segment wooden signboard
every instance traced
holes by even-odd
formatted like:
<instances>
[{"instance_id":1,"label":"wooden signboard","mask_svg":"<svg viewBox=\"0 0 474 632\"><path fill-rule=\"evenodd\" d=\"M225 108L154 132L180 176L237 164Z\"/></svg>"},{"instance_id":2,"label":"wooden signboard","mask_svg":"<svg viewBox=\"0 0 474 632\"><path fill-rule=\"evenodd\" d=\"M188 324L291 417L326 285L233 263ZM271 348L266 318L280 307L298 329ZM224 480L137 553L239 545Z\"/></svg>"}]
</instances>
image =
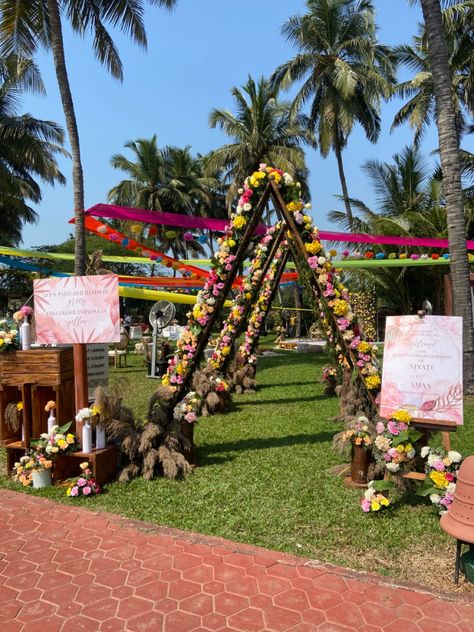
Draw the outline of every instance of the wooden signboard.
<instances>
[{"instance_id":1,"label":"wooden signboard","mask_svg":"<svg viewBox=\"0 0 474 632\"><path fill-rule=\"evenodd\" d=\"M442 316L387 316L380 408L380 415L388 416L399 408L407 410L421 427L441 430L454 430L463 423L462 338L462 318Z\"/></svg>"}]
</instances>

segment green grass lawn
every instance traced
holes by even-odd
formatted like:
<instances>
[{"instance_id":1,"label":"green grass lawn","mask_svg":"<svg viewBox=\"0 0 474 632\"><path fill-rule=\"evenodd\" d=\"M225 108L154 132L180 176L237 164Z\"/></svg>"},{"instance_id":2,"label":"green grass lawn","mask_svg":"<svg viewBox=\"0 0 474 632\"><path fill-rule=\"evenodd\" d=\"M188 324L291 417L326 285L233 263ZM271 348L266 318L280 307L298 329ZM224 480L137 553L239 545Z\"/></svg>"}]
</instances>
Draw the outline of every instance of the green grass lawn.
<instances>
[{"instance_id":1,"label":"green grass lawn","mask_svg":"<svg viewBox=\"0 0 474 632\"><path fill-rule=\"evenodd\" d=\"M197 425L195 436L199 466L185 482L157 479L149 482L139 479L127 484L109 484L102 496L79 500L67 500L64 488L26 492L148 521L214 535L356 568L450 589L454 588L450 576L454 559L454 543L439 529L439 520L426 500L415 498L408 503L395 504L385 512L366 516L359 507L360 491L345 488L341 479L330 472L342 459L331 450L332 437L342 426L331 418L337 414L338 402L323 395L322 385L318 382L322 366L328 361L325 356L281 352L280 356L260 358L258 375L259 389L256 394L235 396L232 408L225 414L203 419ZM146 378L141 359L131 356L129 367L113 371L113 376L128 377L131 387L124 400L144 416L148 397L157 383ZM465 426L452 436L452 446L466 454L474 451L474 406L466 405ZM0 482L4 486L17 488L4 475Z\"/></svg>"}]
</instances>

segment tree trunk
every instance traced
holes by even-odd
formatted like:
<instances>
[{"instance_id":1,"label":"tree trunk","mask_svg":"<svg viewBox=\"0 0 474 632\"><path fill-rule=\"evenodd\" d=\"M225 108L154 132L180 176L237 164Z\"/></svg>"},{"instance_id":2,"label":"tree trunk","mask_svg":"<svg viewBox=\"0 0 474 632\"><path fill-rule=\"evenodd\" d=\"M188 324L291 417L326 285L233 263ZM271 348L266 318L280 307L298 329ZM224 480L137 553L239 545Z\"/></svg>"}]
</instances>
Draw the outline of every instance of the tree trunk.
<instances>
[{"instance_id":1,"label":"tree trunk","mask_svg":"<svg viewBox=\"0 0 474 632\"><path fill-rule=\"evenodd\" d=\"M338 165L339 176L340 178L346 214L347 216L349 225L351 230L353 229L353 216L349 199L348 189L343 166L341 145L339 137L336 131L334 145L334 149Z\"/></svg>"},{"instance_id":2,"label":"tree trunk","mask_svg":"<svg viewBox=\"0 0 474 632\"><path fill-rule=\"evenodd\" d=\"M464 393L474 393L474 335L468 262L467 257L465 220L460 170L458 139L452 95L452 85L448 59L448 52L444 34L440 4L440 0L421 0L423 14L428 41L428 52L434 89L441 164L443 179L443 189L446 201L449 247L451 258L451 269L453 292L453 314L463 318L463 327L464 347L463 351L464 369Z\"/></svg>"},{"instance_id":3,"label":"tree trunk","mask_svg":"<svg viewBox=\"0 0 474 632\"><path fill-rule=\"evenodd\" d=\"M86 254L84 212L84 190L83 173L81 161L79 138L74 106L66 68L61 20L57 0L47 0L51 32L51 44L56 75L62 103L71 150L73 169L73 184L75 227L75 274L84 276L86 268Z\"/></svg>"}]
</instances>

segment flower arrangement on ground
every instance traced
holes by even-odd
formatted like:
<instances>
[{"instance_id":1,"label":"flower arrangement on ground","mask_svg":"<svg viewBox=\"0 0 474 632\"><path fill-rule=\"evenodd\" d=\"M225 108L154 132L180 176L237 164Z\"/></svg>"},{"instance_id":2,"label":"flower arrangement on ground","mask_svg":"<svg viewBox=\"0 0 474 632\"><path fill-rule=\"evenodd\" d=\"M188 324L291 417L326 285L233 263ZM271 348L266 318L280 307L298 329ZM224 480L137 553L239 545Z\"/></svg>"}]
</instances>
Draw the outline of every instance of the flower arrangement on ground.
<instances>
[{"instance_id":1,"label":"flower arrangement on ground","mask_svg":"<svg viewBox=\"0 0 474 632\"><path fill-rule=\"evenodd\" d=\"M66 491L66 496L74 498L81 496L85 496L87 497L101 493L101 487L93 477L88 462L84 462L79 465L82 472L80 476L70 481L70 484Z\"/></svg>"},{"instance_id":2,"label":"flower arrangement on ground","mask_svg":"<svg viewBox=\"0 0 474 632\"><path fill-rule=\"evenodd\" d=\"M373 454L376 462L383 468L393 474L402 471L408 470L410 464L416 456L415 442L421 437L422 433L410 426L411 416L406 410L398 410L393 413L390 418L383 420L381 419L377 422L375 427L377 435L373 443Z\"/></svg>"},{"instance_id":3,"label":"flower arrangement on ground","mask_svg":"<svg viewBox=\"0 0 474 632\"><path fill-rule=\"evenodd\" d=\"M34 449L47 455L48 457L53 458L57 455L73 452L78 450L78 446L76 440L75 435L67 432L70 428L72 421L62 426L53 426L50 432L41 434L39 439L31 441L31 444Z\"/></svg>"},{"instance_id":4,"label":"flower arrangement on ground","mask_svg":"<svg viewBox=\"0 0 474 632\"><path fill-rule=\"evenodd\" d=\"M374 481L371 481L368 486L361 501L361 507L364 512L368 513L373 512L377 512L383 509L388 507L390 505L390 501L388 498L375 488L374 484L375 485Z\"/></svg>"},{"instance_id":5,"label":"flower arrangement on ground","mask_svg":"<svg viewBox=\"0 0 474 632\"><path fill-rule=\"evenodd\" d=\"M463 458L459 452L451 450L447 451L441 447L433 448L428 446L424 446L421 451L421 457L426 459L425 470L426 476L425 480L418 489L417 494L421 496L429 496L430 500L440 514L445 513L449 508L453 500L456 483L457 474Z\"/></svg>"},{"instance_id":6,"label":"flower arrangement on ground","mask_svg":"<svg viewBox=\"0 0 474 632\"><path fill-rule=\"evenodd\" d=\"M26 487L31 485L33 481L33 472L48 470L52 468L53 463L52 459L45 454L41 449L30 449L14 464L13 475L13 480Z\"/></svg>"},{"instance_id":7,"label":"flower arrangement on ground","mask_svg":"<svg viewBox=\"0 0 474 632\"><path fill-rule=\"evenodd\" d=\"M10 321L6 319L0 319L0 352L5 352L11 350L19 349L21 346L21 344L18 333L18 328L17 324Z\"/></svg>"}]
</instances>

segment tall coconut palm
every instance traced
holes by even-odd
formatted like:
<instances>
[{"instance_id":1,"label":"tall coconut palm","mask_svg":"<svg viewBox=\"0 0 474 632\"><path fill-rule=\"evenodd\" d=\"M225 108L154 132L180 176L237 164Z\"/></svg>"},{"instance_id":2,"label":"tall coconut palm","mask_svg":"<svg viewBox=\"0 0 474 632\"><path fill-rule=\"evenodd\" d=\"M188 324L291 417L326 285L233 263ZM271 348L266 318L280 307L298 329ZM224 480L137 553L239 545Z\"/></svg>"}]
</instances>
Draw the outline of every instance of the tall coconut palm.
<instances>
[{"instance_id":1,"label":"tall coconut palm","mask_svg":"<svg viewBox=\"0 0 474 632\"><path fill-rule=\"evenodd\" d=\"M19 114L21 92L25 90L44 91L38 72L31 60L11 57L7 59L0 59L0 210L2 217L0 228L0 241L5 245L16 245L20 242L23 224L37 221L37 214L28 202L39 203L41 200L41 191L38 179L52 185L57 183L64 184L66 180L57 165L56 158L57 153L67 154L62 147L64 136L62 129L54 122L35 119L29 114Z\"/></svg>"},{"instance_id":2,"label":"tall coconut palm","mask_svg":"<svg viewBox=\"0 0 474 632\"><path fill-rule=\"evenodd\" d=\"M472 24L474 16L474 1L470 0L446 9L443 13L444 30L448 50L453 102L455 113L456 126L459 139L468 128L468 122L474 111L473 73L474 53L472 38ZM420 25L420 34L413 38L413 45L402 45L395 48L394 53L399 64L403 65L416 74L410 79L394 86L394 93L408 100L395 116L392 130L407 121L415 130L415 143L419 143L426 129L435 117L435 94L428 50L428 42L424 26Z\"/></svg>"},{"instance_id":3,"label":"tall coconut palm","mask_svg":"<svg viewBox=\"0 0 474 632\"><path fill-rule=\"evenodd\" d=\"M307 0L307 14L293 16L282 26L282 33L298 50L296 57L279 66L271 78L275 85L287 86L302 82L294 101L294 108L299 109L310 101L309 117L311 129L315 130L320 152L325 157L333 150L336 156L345 208L351 226L352 214L342 156L342 152L355 125L360 124L370 142L376 142L380 131L380 100L389 97L394 79L393 70L393 56L389 48L377 43L373 0Z\"/></svg>"},{"instance_id":4,"label":"tall coconut palm","mask_svg":"<svg viewBox=\"0 0 474 632\"><path fill-rule=\"evenodd\" d=\"M0 52L4 54L16 53L28 57L33 57L40 43L52 52L57 79L72 153L75 221L75 274L84 274L86 266L85 231L84 226L84 186L78 128L74 105L67 70L63 38L62 19L68 21L74 31L82 37L89 33L93 33L93 48L95 56L111 73L116 79L123 79L122 64L116 47L105 24L117 27L141 46L146 47L147 40L143 20L143 0L126 1L122 0L0 0ZM177 0L148 0L149 3L170 8L175 6Z\"/></svg>"},{"instance_id":5,"label":"tall coconut palm","mask_svg":"<svg viewBox=\"0 0 474 632\"><path fill-rule=\"evenodd\" d=\"M155 134L151 139L139 139L126 143L125 147L131 151L133 156L131 159L123 154L117 154L111 157L111 166L129 175L109 191L108 198L112 203L152 210L198 215L200 207L209 203L212 197L211 190L214 180L203 175L201 159L193 157L189 147L181 148L167 146L162 149L158 146L157 138ZM194 253L204 253L203 248L195 239L187 241L176 238L166 238L167 231L161 230L159 234L160 245L163 250L171 250L174 256L179 257L186 255L188 248Z\"/></svg>"},{"instance_id":6,"label":"tall coconut palm","mask_svg":"<svg viewBox=\"0 0 474 632\"><path fill-rule=\"evenodd\" d=\"M428 53L433 80L441 166L443 175L443 184L448 222L448 234L451 257L451 272L453 292L453 314L463 317L464 363L464 387L466 393L474 393L474 333L471 294L466 244L465 217L464 213L458 138L455 111L453 104L449 63L449 55L444 33L440 0L420 0L423 14L428 44Z\"/></svg>"},{"instance_id":7,"label":"tall coconut palm","mask_svg":"<svg viewBox=\"0 0 474 632\"><path fill-rule=\"evenodd\" d=\"M230 183L227 195L227 203L229 208L245 177L257 169L260 163L267 163L288 172L301 182L304 194L308 195L307 179L308 173L305 164L305 156L301 145L308 144L314 147L314 136L308 128L308 122L305 116L292 111L290 103L278 100L278 90L270 85L269 81L262 77L256 82L251 76L242 88L234 87L231 92L234 98L235 113L225 110L215 109L210 112L209 121L211 128L219 128L234 141L230 144L225 144L213 152L208 158L208 166L211 170L220 168L224 173L224 180Z\"/></svg>"}]
</instances>

